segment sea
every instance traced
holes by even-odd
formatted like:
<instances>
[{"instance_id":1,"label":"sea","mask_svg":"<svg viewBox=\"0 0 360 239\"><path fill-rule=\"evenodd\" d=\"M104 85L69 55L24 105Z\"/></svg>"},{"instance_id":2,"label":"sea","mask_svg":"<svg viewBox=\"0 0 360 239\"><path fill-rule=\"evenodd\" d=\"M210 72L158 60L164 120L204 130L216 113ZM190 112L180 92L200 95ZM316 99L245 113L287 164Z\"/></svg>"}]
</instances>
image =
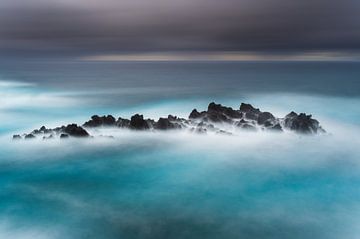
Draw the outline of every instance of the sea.
<instances>
[{"instance_id":1,"label":"sea","mask_svg":"<svg viewBox=\"0 0 360 239\"><path fill-rule=\"evenodd\" d=\"M181 239L283 239L358 239L360 232L360 62L169 62L104 62L69 60L0 61L0 238L23 239ZM238 109L242 101L282 118L291 111L309 113L319 121L327 134L315 135L300 135L292 133L244 132L234 135L197 134L180 131L158 132L144 132L116 129L98 129L98 133L115 136L85 139L49 140L40 139L13 141L11 135L27 133L44 125L49 128L72 123L82 124L94 114L126 118L138 112L147 118L165 117L169 114L187 118L192 109L205 110L211 101Z\"/></svg>"}]
</instances>

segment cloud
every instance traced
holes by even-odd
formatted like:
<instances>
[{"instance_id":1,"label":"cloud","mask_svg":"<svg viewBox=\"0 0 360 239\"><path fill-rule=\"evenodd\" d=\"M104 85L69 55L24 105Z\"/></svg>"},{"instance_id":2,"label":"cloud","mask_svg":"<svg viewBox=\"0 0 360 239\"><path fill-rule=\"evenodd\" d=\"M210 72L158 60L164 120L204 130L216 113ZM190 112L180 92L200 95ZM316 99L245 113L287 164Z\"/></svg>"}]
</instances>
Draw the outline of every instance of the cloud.
<instances>
[{"instance_id":1,"label":"cloud","mask_svg":"<svg viewBox=\"0 0 360 239\"><path fill-rule=\"evenodd\" d=\"M360 9L360 3L355 0L336 1L332 0L298 1L274 0L260 0L256 1L244 0L226 0L222 1L202 0L167 1L163 0L141 1L123 0L119 1L107 0L99 2L95 1L76 1L60 0L51 2L40 0L30 0L24 4L17 1L5 0L0 8L0 54L9 56L38 55L74 55L79 56L127 53L156 52L227 51L274 52L331 51L347 51L360 50L360 23L358 13Z\"/></svg>"}]
</instances>

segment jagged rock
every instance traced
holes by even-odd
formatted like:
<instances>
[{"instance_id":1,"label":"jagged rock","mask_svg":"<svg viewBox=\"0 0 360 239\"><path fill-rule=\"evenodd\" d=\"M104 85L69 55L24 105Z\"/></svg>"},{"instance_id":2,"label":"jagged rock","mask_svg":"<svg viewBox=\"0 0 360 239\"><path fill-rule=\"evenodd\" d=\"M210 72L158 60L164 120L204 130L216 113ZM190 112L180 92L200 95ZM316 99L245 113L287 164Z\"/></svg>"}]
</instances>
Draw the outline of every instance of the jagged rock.
<instances>
[{"instance_id":1,"label":"jagged rock","mask_svg":"<svg viewBox=\"0 0 360 239\"><path fill-rule=\"evenodd\" d=\"M235 123L235 126L239 127L237 128L248 129L254 129L252 128L256 129L257 128L253 125L253 121L252 121L241 119L241 120Z\"/></svg>"},{"instance_id":2,"label":"jagged rock","mask_svg":"<svg viewBox=\"0 0 360 239\"><path fill-rule=\"evenodd\" d=\"M70 124L66 126L63 131L64 132L70 136L77 137L88 137L89 135L87 131L81 127L76 124Z\"/></svg>"},{"instance_id":3,"label":"jagged rock","mask_svg":"<svg viewBox=\"0 0 360 239\"><path fill-rule=\"evenodd\" d=\"M52 132L52 130L50 129L48 129L44 126L40 126L42 127L38 130L42 133L47 134Z\"/></svg>"},{"instance_id":4,"label":"jagged rock","mask_svg":"<svg viewBox=\"0 0 360 239\"><path fill-rule=\"evenodd\" d=\"M196 110L198 109L193 109L189 116L189 119L196 119L201 117L201 113Z\"/></svg>"},{"instance_id":5,"label":"jagged rock","mask_svg":"<svg viewBox=\"0 0 360 239\"><path fill-rule=\"evenodd\" d=\"M269 112L262 112L258 115L257 119L257 123L260 125L264 125L267 122L271 122L275 120L275 117Z\"/></svg>"},{"instance_id":6,"label":"jagged rock","mask_svg":"<svg viewBox=\"0 0 360 239\"><path fill-rule=\"evenodd\" d=\"M168 118L159 118L159 120L157 121L155 125L155 129L165 130L170 129L177 129L181 128L181 125L177 124L179 123L175 123L171 122Z\"/></svg>"},{"instance_id":7,"label":"jagged rock","mask_svg":"<svg viewBox=\"0 0 360 239\"><path fill-rule=\"evenodd\" d=\"M258 120L259 115L262 113L259 109L255 108L250 104L242 103L240 106L240 111L244 113L246 119L254 120Z\"/></svg>"},{"instance_id":8,"label":"jagged rock","mask_svg":"<svg viewBox=\"0 0 360 239\"><path fill-rule=\"evenodd\" d=\"M13 135L13 140L18 140L23 138L19 135Z\"/></svg>"},{"instance_id":9,"label":"jagged rock","mask_svg":"<svg viewBox=\"0 0 360 239\"><path fill-rule=\"evenodd\" d=\"M151 119L147 119L145 120L148 126L149 126L149 130L151 127L151 129L155 128L155 124L156 124L155 120Z\"/></svg>"},{"instance_id":10,"label":"jagged rock","mask_svg":"<svg viewBox=\"0 0 360 239\"><path fill-rule=\"evenodd\" d=\"M144 120L143 115L136 114L132 116L130 122L130 126L132 129L141 130L149 129L149 127L148 123Z\"/></svg>"},{"instance_id":11,"label":"jagged rock","mask_svg":"<svg viewBox=\"0 0 360 239\"><path fill-rule=\"evenodd\" d=\"M112 115L102 116L95 115L90 118L92 119L88 121L83 124L84 127L92 127L107 126L111 126L115 125L116 120L115 119Z\"/></svg>"},{"instance_id":12,"label":"jagged rock","mask_svg":"<svg viewBox=\"0 0 360 239\"><path fill-rule=\"evenodd\" d=\"M115 123L116 126L122 128L126 128L130 127L130 120L121 118L120 116L117 121Z\"/></svg>"},{"instance_id":13,"label":"jagged rock","mask_svg":"<svg viewBox=\"0 0 360 239\"><path fill-rule=\"evenodd\" d=\"M63 131L64 131L65 127L66 126L59 126L61 127L57 127L52 130L57 134L58 134Z\"/></svg>"},{"instance_id":14,"label":"jagged rock","mask_svg":"<svg viewBox=\"0 0 360 239\"><path fill-rule=\"evenodd\" d=\"M252 112L258 114L260 113L260 110L256 108L254 108L251 104L241 103L240 107L240 111L245 112Z\"/></svg>"},{"instance_id":15,"label":"jagged rock","mask_svg":"<svg viewBox=\"0 0 360 239\"><path fill-rule=\"evenodd\" d=\"M27 139L32 139L36 138L36 136L32 134L27 134L27 136L26 134L24 138Z\"/></svg>"},{"instance_id":16,"label":"jagged rock","mask_svg":"<svg viewBox=\"0 0 360 239\"><path fill-rule=\"evenodd\" d=\"M278 122L276 125L266 128L269 130L281 132L283 131L282 127Z\"/></svg>"},{"instance_id":17,"label":"jagged rock","mask_svg":"<svg viewBox=\"0 0 360 239\"><path fill-rule=\"evenodd\" d=\"M312 119L312 115L307 115L303 113L298 114L294 112L292 112L287 115L286 115L284 120L284 124L286 128L299 133L307 134L311 134L315 133L324 132L324 131L320 126L318 121L314 119Z\"/></svg>"},{"instance_id":18,"label":"jagged rock","mask_svg":"<svg viewBox=\"0 0 360 239\"><path fill-rule=\"evenodd\" d=\"M313 119L311 115L307 115L303 113L299 114L292 112L285 116L285 118L277 118L269 112L263 112L249 104L241 103L239 110L235 110L230 107L226 107L213 102L208 105L207 111L198 112L195 108L189 115L189 119L180 118L169 114L167 118L161 118L157 121L150 119L144 119L143 115L137 114L133 115L130 120L119 117L116 121L112 115L103 116L93 115L91 119L83 124L84 127L91 127L108 126L140 130L152 130L189 129L193 132L200 133L213 132L219 134L230 134L226 129L234 126L246 130L253 131L262 130L277 131L281 132L285 129L299 133L312 134L324 132L317 120ZM70 125L57 127L53 129L48 129L44 126L34 130L29 134L25 135L25 139L35 138L35 135L42 134L44 139L52 138L55 135L60 135L60 138L71 137L86 137L90 136L84 128L75 124L68 124ZM12 139L21 139L21 135L14 135Z\"/></svg>"},{"instance_id":19,"label":"jagged rock","mask_svg":"<svg viewBox=\"0 0 360 239\"><path fill-rule=\"evenodd\" d=\"M42 133L40 130L36 129L32 131L31 134L36 135Z\"/></svg>"},{"instance_id":20,"label":"jagged rock","mask_svg":"<svg viewBox=\"0 0 360 239\"><path fill-rule=\"evenodd\" d=\"M170 121L177 121L180 119L176 116L170 115L168 115L167 119Z\"/></svg>"},{"instance_id":21,"label":"jagged rock","mask_svg":"<svg viewBox=\"0 0 360 239\"><path fill-rule=\"evenodd\" d=\"M216 104L212 101L208 106L208 107L207 111L199 112L195 109L190 113L189 118L190 119L201 119L204 121L209 121L213 122L218 123L226 122L229 123L234 119L238 119L242 117L242 113L238 111L234 110L230 107L226 107L221 105L222 104Z\"/></svg>"},{"instance_id":22,"label":"jagged rock","mask_svg":"<svg viewBox=\"0 0 360 239\"><path fill-rule=\"evenodd\" d=\"M62 139L69 138L69 135L67 134L61 134L60 137Z\"/></svg>"},{"instance_id":23,"label":"jagged rock","mask_svg":"<svg viewBox=\"0 0 360 239\"><path fill-rule=\"evenodd\" d=\"M221 115L225 115L227 118L236 119L237 119L242 117L242 113L238 111L234 110L230 107L226 107L221 105L222 104L216 104L213 102L208 105L208 114L210 114L214 113L218 115L223 114Z\"/></svg>"}]
</instances>

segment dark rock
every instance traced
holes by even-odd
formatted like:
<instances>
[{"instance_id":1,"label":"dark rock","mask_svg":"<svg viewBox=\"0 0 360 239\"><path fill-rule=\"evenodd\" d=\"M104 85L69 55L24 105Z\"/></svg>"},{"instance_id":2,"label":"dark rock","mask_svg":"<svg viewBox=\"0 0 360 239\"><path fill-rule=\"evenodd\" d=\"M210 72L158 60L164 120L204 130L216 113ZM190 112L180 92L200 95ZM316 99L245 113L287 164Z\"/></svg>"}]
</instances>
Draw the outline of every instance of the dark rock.
<instances>
[{"instance_id":1,"label":"dark rock","mask_svg":"<svg viewBox=\"0 0 360 239\"><path fill-rule=\"evenodd\" d=\"M52 130L57 134L58 134L63 131L64 131L65 127L66 126L59 126L61 127L57 127Z\"/></svg>"},{"instance_id":2,"label":"dark rock","mask_svg":"<svg viewBox=\"0 0 360 239\"><path fill-rule=\"evenodd\" d=\"M116 120L112 115L103 116L93 115L89 121L85 122L83 126L88 127L92 127L113 126L138 130L162 130L188 128L193 132L202 133L211 132L223 134L229 133L223 127L225 123L230 126L234 125L242 129L256 131L257 129L279 131L286 129L299 133L303 133L307 134L325 132L320 126L318 121L313 119L311 115L299 114L292 112L286 115L284 119L277 118L269 112L263 112L249 104L242 103L239 110L235 110L230 107L226 107L213 102L208 105L207 111L198 112L195 108L190 114L188 119L178 118L177 116L169 115L165 118L161 118L157 121L150 119L144 119L143 115L137 114L133 115L130 120L128 119L119 118ZM70 125L57 127L53 129L48 129L44 126L34 130L29 134L24 136L26 139L35 138L35 135L42 134L44 139L51 138L53 134L60 135L60 138L69 137L88 137L89 135L85 129L75 124L68 124ZM21 135L14 135L12 139L21 139Z\"/></svg>"},{"instance_id":3,"label":"dark rock","mask_svg":"<svg viewBox=\"0 0 360 239\"><path fill-rule=\"evenodd\" d=\"M27 134L27 136L26 134L24 138L27 139L32 139L36 138L36 136L32 134Z\"/></svg>"},{"instance_id":4,"label":"dark rock","mask_svg":"<svg viewBox=\"0 0 360 239\"><path fill-rule=\"evenodd\" d=\"M114 117L112 115L102 116L95 115L90 118L92 119L88 121L83 124L84 127L91 127L108 126L114 126L116 121Z\"/></svg>"},{"instance_id":5,"label":"dark rock","mask_svg":"<svg viewBox=\"0 0 360 239\"><path fill-rule=\"evenodd\" d=\"M235 123L235 127L236 126L240 128L249 128L250 126L254 126L253 125L252 121L248 121L241 119L243 120L238 121L240 122Z\"/></svg>"},{"instance_id":6,"label":"dark rock","mask_svg":"<svg viewBox=\"0 0 360 239\"><path fill-rule=\"evenodd\" d=\"M133 129L140 130L144 130L149 129L149 127L148 123L144 120L143 115L136 114L132 116L130 122L130 127Z\"/></svg>"},{"instance_id":7,"label":"dark rock","mask_svg":"<svg viewBox=\"0 0 360 239\"><path fill-rule=\"evenodd\" d=\"M19 135L13 135L13 140L18 140L23 138Z\"/></svg>"},{"instance_id":8,"label":"dark rock","mask_svg":"<svg viewBox=\"0 0 360 239\"><path fill-rule=\"evenodd\" d=\"M172 129L181 128L181 126L179 124L171 122L168 118L159 118L160 119L156 122L155 126L155 129L164 130Z\"/></svg>"},{"instance_id":9,"label":"dark rock","mask_svg":"<svg viewBox=\"0 0 360 239\"><path fill-rule=\"evenodd\" d=\"M69 135L67 134L61 134L60 137L62 139L69 138Z\"/></svg>"},{"instance_id":10,"label":"dark rock","mask_svg":"<svg viewBox=\"0 0 360 239\"><path fill-rule=\"evenodd\" d=\"M69 135L75 137L88 137L89 135L87 131L81 127L76 124L70 124L66 126L63 131L64 132Z\"/></svg>"},{"instance_id":11,"label":"dark rock","mask_svg":"<svg viewBox=\"0 0 360 239\"><path fill-rule=\"evenodd\" d=\"M249 123L250 122L243 119L242 119L238 122L241 124Z\"/></svg>"},{"instance_id":12,"label":"dark rock","mask_svg":"<svg viewBox=\"0 0 360 239\"><path fill-rule=\"evenodd\" d=\"M189 119L202 119L202 121L207 122L209 121L219 123L225 122L230 123L234 119L239 119L242 117L242 113L238 111L234 110L230 107L226 107L215 103L213 102L208 105L208 107L207 111L199 112L195 109L190 113Z\"/></svg>"},{"instance_id":13,"label":"dark rock","mask_svg":"<svg viewBox=\"0 0 360 239\"><path fill-rule=\"evenodd\" d=\"M240 118L242 117L242 113L238 111L234 110L230 107L226 107L221 105L222 104L216 104L213 102L208 105L208 114L212 113L221 114L222 114L228 117L228 118L232 118L237 119L235 118Z\"/></svg>"},{"instance_id":14,"label":"dark rock","mask_svg":"<svg viewBox=\"0 0 360 239\"><path fill-rule=\"evenodd\" d=\"M240 111L245 112L251 112L256 114L260 114L261 113L259 109L253 107L251 104L241 103L240 107Z\"/></svg>"},{"instance_id":15,"label":"dark rock","mask_svg":"<svg viewBox=\"0 0 360 239\"><path fill-rule=\"evenodd\" d=\"M41 134L42 132L40 130L36 129L32 131L31 134L38 135L36 134Z\"/></svg>"},{"instance_id":16,"label":"dark rock","mask_svg":"<svg viewBox=\"0 0 360 239\"><path fill-rule=\"evenodd\" d=\"M276 120L275 119L275 118L271 113L267 112L262 112L258 115L257 122L260 126L261 125L265 124L267 122Z\"/></svg>"},{"instance_id":17,"label":"dark rock","mask_svg":"<svg viewBox=\"0 0 360 239\"><path fill-rule=\"evenodd\" d=\"M115 123L116 126L122 128L129 128L130 126L130 120L119 117L117 121Z\"/></svg>"},{"instance_id":18,"label":"dark rock","mask_svg":"<svg viewBox=\"0 0 360 239\"><path fill-rule=\"evenodd\" d=\"M283 130L280 124L278 122L277 124L271 127L266 128L269 130L276 131L280 131L278 132L282 131L283 131Z\"/></svg>"},{"instance_id":19,"label":"dark rock","mask_svg":"<svg viewBox=\"0 0 360 239\"><path fill-rule=\"evenodd\" d=\"M245 114L245 118L249 120L255 120L255 122L258 118L258 114L256 114L252 112L246 112Z\"/></svg>"},{"instance_id":20,"label":"dark rock","mask_svg":"<svg viewBox=\"0 0 360 239\"><path fill-rule=\"evenodd\" d=\"M151 119L147 119L145 120L148 126L149 126L149 130L151 128L155 128L155 124L156 124L155 120Z\"/></svg>"},{"instance_id":21,"label":"dark rock","mask_svg":"<svg viewBox=\"0 0 360 239\"><path fill-rule=\"evenodd\" d=\"M189 116L189 119L196 119L201 117L201 113L199 112L195 109L193 109Z\"/></svg>"},{"instance_id":22,"label":"dark rock","mask_svg":"<svg viewBox=\"0 0 360 239\"><path fill-rule=\"evenodd\" d=\"M267 128L274 126L275 121L265 121L263 125L264 126Z\"/></svg>"},{"instance_id":23,"label":"dark rock","mask_svg":"<svg viewBox=\"0 0 360 239\"><path fill-rule=\"evenodd\" d=\"M209 112L211 113L208 113L206 118L210 121L217 123L224 122L229 122L232 120L230 119L225 115L221 113L213 112Z\"/></svg>"},{"instance_id":24,"label":"dark rock","mask_svg":"<svg viewBox=\"0 0 360 239\"><path fill-rule=\"evenodd\" d=\"M168 115L167 119L170 121L176 121L180 119L176 116L170 115Z\"/></svg>"},{"instance_id":25,"label":"dark rock","mask_svg":"<svg viewBox=\"0 0 360 239\"><path fill-rule=\"evenodd\" d=\"M306 134L310 134L322 132L326 132L320 127L318 120L312 119L312 115L307 115L304 113L300 113L299 115L294 112L292 112L285 116L285 118L284 123L286 128L296 132Z\"/></svg>"}]
</instances>

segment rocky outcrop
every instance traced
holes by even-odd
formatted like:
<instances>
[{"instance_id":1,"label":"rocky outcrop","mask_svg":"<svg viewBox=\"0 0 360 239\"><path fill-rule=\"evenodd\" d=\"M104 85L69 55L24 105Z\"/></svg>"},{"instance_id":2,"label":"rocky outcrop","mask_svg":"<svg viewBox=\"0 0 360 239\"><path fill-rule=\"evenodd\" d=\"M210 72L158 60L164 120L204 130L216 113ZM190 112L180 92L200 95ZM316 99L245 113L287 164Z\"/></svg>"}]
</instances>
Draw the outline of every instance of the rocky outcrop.
<instances>
[{"instance_id":1,"label":"rocky outcrop","mask_svg":"<svg viewBox=\"0 0 360 239\"><path fill-rule=\"evenodd\" d=\"M19 140L23 138L19 135L13 135L13 140Z\"/></svg>"},{"instance_id":2,"label":"rocky outcrop","mask_svg":"<svg viewBox=\"0 0 360 239\"><path fill-rule=\"evenodd\" d=\"M111 115L103 116L101 117L97 115L93 115L90 120L84 123L83 126L86 127L91 127L108 126L114 126L116 122L115 118Z\"/></svg>"},{"instance_id":3,"label":"rocky outcrop","mask_svg":"<svg viewBox=\"0 0 360 239\"><path fill-rule=\"evenodd\" d=\"M312 115L307 115L303 113L298 114L294 112L292 112L285 116L284 122L284 126L288 129L299 133L310 134L323 133L325 132L319 124L318 120L312 119Z\"/></svg>"},{"instance_id":4,"label":"rocky outcrop","mask_svg":"<svg viewBox=\"0 0 360 239\"><path fill-rule=\"evenodd\" d=\"M32 139L36 138L36 136L32 134L28 134L26 135L25 135L24 139Z\"/></svg>"},{"instance_id":5,"label":"rocky outcrop","mask_svg":"<svg viewBox=\"0 0 360 239\"><path fill-rule=\"evenodd\" d=\"M149 129L151 124L149 125L147 121L145 119L144 121L143 115L135 114L135 115L131 117L130 123L130 127L131 129L140 130L145 130Z\"/></svg>"},{"instance_id":6,"label":"rocky outcrop","mask_svg":"<svg viewBox=\"0 0 360 239\"><path fill-rule=\"evenodd\" d=\"M70 136L77 137L88 137L89 135L87 131L81 127L76 124L68 124L62 131Z\"/></svg>"},{"instance_id":7,"label":"rocky outcrop","mask_svg":"<svg viewBox=\"0 0 360 239\"><path fill-rule=\"evenodd\" d=\"M286 131L291 131L301 134L316 134L325 132L320 125L319 122L310 115L303 113L298 114L294 112L290 113L283 118L278 118L269 112L263 112L259 109L254 107L250 104L242 103L238 110L212 102L208 106L207 110L199 112L196 108L192 111L187 119L181 118L169 114L167 118L160 118L156 121L152 119L144 119L143 115L135 114L129 119L119 117L117 120L112 115L102 116L95 115L81 126L74 124L48 129L44 126L38 129L33 130L30 134L25 134L24 139L32 139L39 135L43 135L43 139L50 139L56 136L60 138L78 137L85 138L90 136L86 129L102 127L125 128L131 130L154 130L152 131L176 130L183 129L192 132L204 134L208 132L212 132L219 134L231 135L235 129L250 131L275 131L279 132ZM14 135L12 139L16 140L24 138L21 135Z\"/></svg>"}]
</instances>

